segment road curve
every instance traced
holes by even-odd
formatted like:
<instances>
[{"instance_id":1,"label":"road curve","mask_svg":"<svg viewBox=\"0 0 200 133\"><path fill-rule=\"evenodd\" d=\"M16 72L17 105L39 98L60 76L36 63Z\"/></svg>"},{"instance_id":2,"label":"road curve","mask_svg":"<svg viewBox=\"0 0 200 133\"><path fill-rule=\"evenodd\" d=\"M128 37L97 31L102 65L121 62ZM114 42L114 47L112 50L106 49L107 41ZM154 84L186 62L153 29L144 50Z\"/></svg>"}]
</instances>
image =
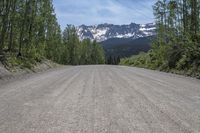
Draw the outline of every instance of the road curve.
<instances>
[{"instance_id":1,"label":"road curve","mask_svg":"<svg viewBox=\"0 0 200 133\"><path fill-rule=\"evenodd\" d=\"M0 133L200 133L200 80L198 80L161 72L122 66L108 66L104 65L100 66L84 66L66 67L37 74L12 81L0 85Z\"/></svg>"}]
</instances>

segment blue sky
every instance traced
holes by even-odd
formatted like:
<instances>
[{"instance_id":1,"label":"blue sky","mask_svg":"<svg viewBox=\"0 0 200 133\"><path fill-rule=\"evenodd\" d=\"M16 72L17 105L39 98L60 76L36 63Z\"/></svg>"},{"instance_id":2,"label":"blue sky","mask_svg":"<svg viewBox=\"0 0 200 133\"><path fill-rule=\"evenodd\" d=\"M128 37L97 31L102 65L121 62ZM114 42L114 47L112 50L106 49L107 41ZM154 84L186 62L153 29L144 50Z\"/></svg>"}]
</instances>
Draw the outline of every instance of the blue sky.
<instances>
[{"instance_id":1,"label":"blue sky","mask_svg":"<svg viewBox=\"0 0 200 133\"><path fill-rule=\"evenodd\" d=\"M149 23L154 21L153 16L152 6L155 2L157 0L53 0L54 5L57 18L62 29L68 24L79 25L83 24L87 25L91 25L104 23L121 24L128 24L132 22L138 23L141 24Z\"/></svg>"}]
</instances>

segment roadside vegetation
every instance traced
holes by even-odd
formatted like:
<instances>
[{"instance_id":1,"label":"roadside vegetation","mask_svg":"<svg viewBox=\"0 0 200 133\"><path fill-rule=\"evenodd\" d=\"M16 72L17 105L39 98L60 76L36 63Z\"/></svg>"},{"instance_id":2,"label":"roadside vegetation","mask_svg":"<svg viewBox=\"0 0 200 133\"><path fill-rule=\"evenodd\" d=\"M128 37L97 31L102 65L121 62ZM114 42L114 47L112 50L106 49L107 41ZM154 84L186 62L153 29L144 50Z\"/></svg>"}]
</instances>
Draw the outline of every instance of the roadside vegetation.
<instances>
[{"instance_id":1,"label":"roadside vegetation","mask_svg":"<svg viewBox=\"0 0 200 133\"><path fill-rule=\"evenodd\" d=\"M87 40L80 41L75 31L75 27L71 25L67 27L63 33L57 21L56 16L52 2L52 0L44 0L40 1L36 0L1 0L0 3L0 62L1 62L8 67L12 67L17 66L29 68L33 67L37 63L47 59L55 62L61 64L77 65L80 64L100 64L105 62L104 51L98 43Z\"/></svg>"},{"instance_id":2,"label":"roadside vegetation","mask_svg":"<svg viewBox=\"0 0 200 133\"><path fill-rule=\"evenodd\" d=\"M158 0L153 7L156 20L157 28L157 36L152 45L152 49L146 53L142 53L138 55L127 58L121 59L120 64L124 65L128 65L147 68L160 70L164 71L177 73L195 77L200 78L200 27L199 29L200 23L200 16L199 12L200 8L200 2L197 0L181 0L177 1L173 0L168 1L166 0Z\"/></svg>"}]
</instances>

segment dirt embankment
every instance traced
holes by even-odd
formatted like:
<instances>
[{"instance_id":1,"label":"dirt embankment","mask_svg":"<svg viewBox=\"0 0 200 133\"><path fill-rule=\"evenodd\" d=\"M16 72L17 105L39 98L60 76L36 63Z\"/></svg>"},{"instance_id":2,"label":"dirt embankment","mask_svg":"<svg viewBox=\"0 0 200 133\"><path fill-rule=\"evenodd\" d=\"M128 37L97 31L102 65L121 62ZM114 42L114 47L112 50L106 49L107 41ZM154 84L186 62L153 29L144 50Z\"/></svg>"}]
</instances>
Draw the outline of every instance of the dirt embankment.
<instances>
[{"instance_id":1,"label":"dirt embankment","mask_svg":"<svg viewBox=\"0 0 200 133\"><path fill-rule=\"evenodd\" d=\"M2 62L0 62L0 82L1 80L5 81L13 79L20 77L22 77L29 74L36 73L44 71L47 71L49 69L61 66L61 65L55 63L49 60L44 60L39 63L33 64L34 65L30 68L25 68L25 67L23 68L19 66L13 67L14 68L9 68L9 67L2 64Z\"/></svg>"}]
</instances>

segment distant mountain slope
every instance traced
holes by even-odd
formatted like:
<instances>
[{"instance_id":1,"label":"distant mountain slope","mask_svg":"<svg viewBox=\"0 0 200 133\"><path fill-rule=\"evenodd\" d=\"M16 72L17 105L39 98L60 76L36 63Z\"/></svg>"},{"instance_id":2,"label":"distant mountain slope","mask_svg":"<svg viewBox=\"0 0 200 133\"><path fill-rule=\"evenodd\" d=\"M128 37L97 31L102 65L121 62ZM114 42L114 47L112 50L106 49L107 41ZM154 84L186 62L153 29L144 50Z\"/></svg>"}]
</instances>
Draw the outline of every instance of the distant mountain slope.
<instances>
[{"instance_id":1,"label":"distant mountain slope","mask_svg":"<svg viewBox=\"0 0 200 133\"><path fill-rule=\"evenodd\" d=\"M95 40L96 40L101 43L106 53L107 58L108 57L112 56L113 57L128 57L132 55L138 54L140 52L147 52L150 48L151 41L154 35L155 37L156 33L156 27L154 23L150 23L142 25L143 24L130 23L132 24L126 25L122 25L106 24L102 24L90 26L83 25L76 27L78 36L79 36L80 40L86 39Z\"/></svg>"},{"instance_id":2,"label":"distant mountain slope","mask_svg":"<svg viewBox=\"0 0 200 133\"><path fill-rule=\"evenodd\" d=\"M77 33L79 37L81 40L86 39L96 40L99 42L105 41L112 38L129 38L136 39L142 37L146 37L150 36L155 35L155 31L156 27L154 23L143 24L145 25L132 23L128 25L120 25L106 24L102 24L91 26L82 25L77 27Z\"/></svg>"},{"instance_id":3,"label":"distant mountain slope","mask_svg":"<svg viewBox=\"0 0 200 133\"><path fill-rule=\"evenodd\" d=\"M129 56L138 54L140 52L147 52L151 47L151 43L154 37L155 36L150 36L148 37L142 37L137 39L127 38L115 38L109 39L105 41L101 42L102 45L105 50L106 54L107 57L111 56L116 57L129 57Z\"/></svg>"}]
</instances>

